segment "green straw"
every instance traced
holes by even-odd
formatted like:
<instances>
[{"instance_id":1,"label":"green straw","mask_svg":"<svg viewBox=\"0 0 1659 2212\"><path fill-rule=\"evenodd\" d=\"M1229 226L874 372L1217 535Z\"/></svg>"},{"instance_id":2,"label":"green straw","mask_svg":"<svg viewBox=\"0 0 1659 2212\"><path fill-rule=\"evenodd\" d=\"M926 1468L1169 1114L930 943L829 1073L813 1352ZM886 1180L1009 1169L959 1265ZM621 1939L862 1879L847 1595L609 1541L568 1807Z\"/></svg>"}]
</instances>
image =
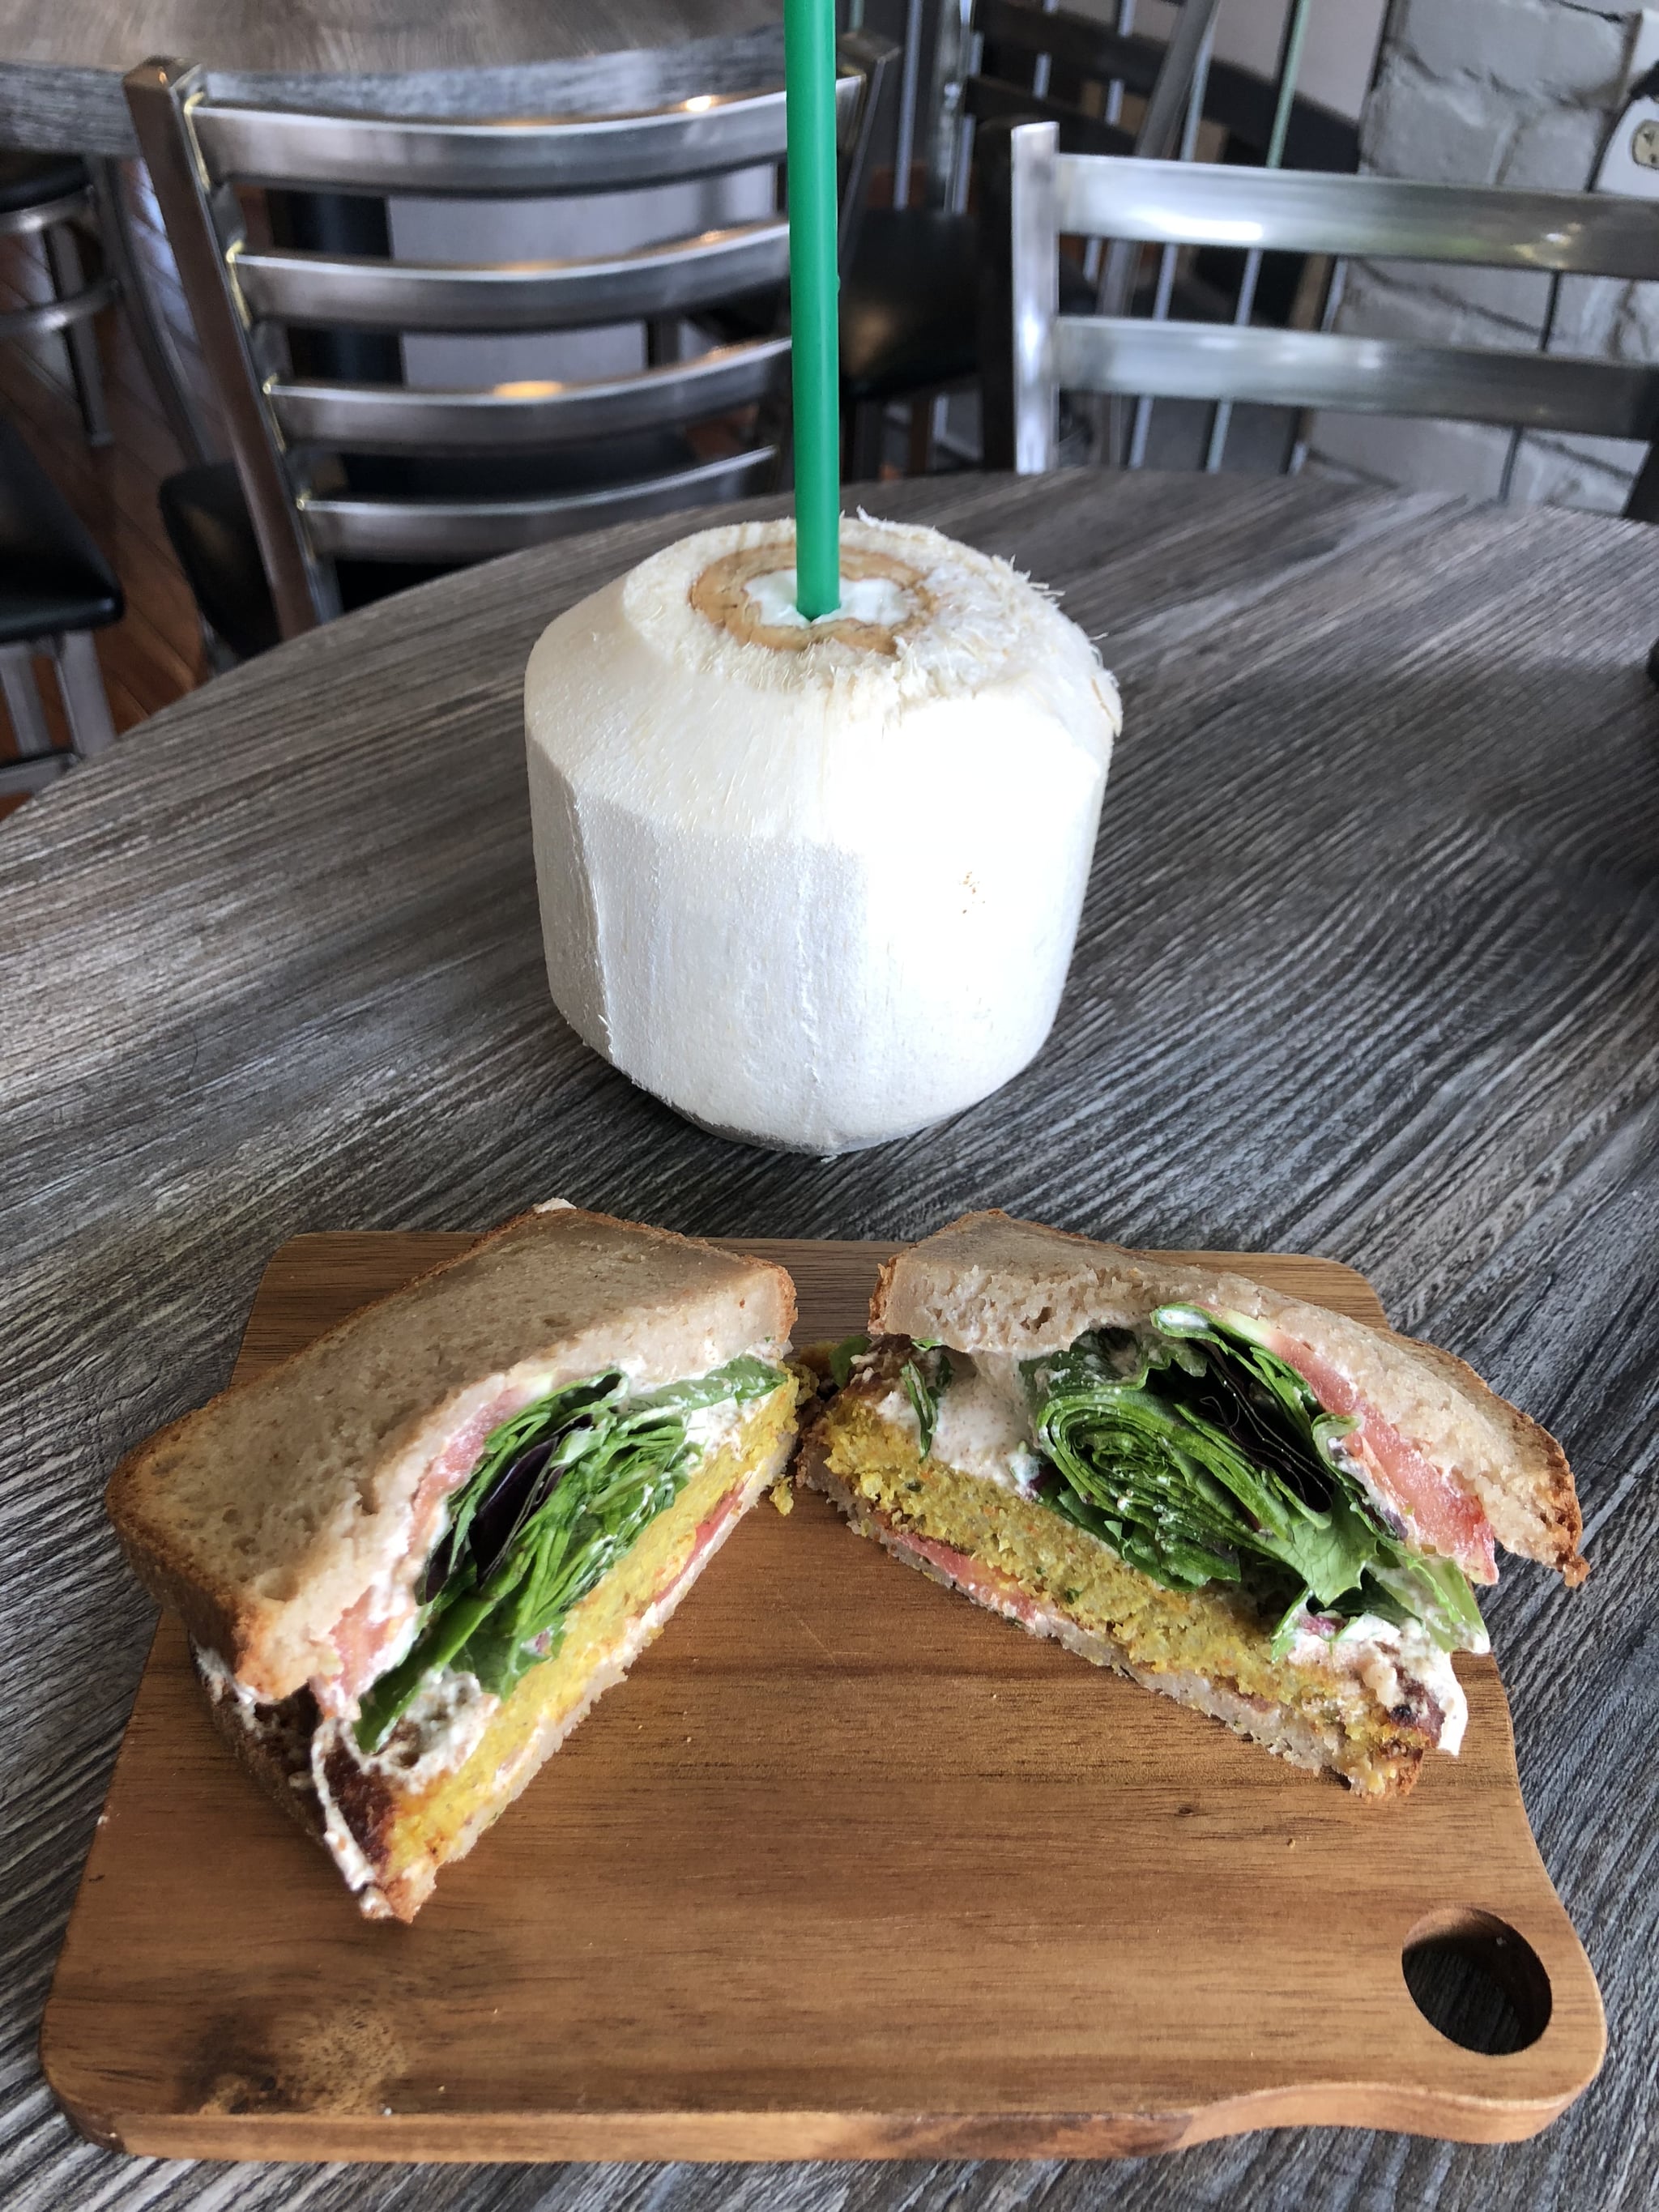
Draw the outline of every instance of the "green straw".
<instances>
[{"instance_id":1,"label":"green straw","mask_svg":"<svg viewBox=\"0 0 1659 2212\"><path fill-rule=\"evenodd\" d=\"M835 612L840 603L839 521L839 406L836 147L835 94L836 66L833 0L785 0L785 28L795 483L797 607L806 621Z\"/></svg>"}]
</instances>

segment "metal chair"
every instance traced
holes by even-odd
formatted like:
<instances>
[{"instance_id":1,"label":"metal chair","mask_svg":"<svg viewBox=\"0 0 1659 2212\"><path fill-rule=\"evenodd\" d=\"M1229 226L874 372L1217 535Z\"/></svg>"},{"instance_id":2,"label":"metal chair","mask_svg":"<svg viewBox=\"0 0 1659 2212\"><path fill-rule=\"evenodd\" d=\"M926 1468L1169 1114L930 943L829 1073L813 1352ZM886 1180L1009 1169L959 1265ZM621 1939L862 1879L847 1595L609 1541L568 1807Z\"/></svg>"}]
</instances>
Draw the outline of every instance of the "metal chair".
<instances>
[{"instance_id":1,"label":"metal chair","mask_svg":"<svg viewBox=\"0 0 1659 2212\"><path fill-rule=\"evenodd\" d=\"M780 329L702 354L590 382L550 381L437 390L295 372L285 333L319 327L372 332L550 332L636 322L660 330L720 300L779 289L787 268L787 222L780 213L615 255L508 263L429 263L252 243L240 195L252 186L288 191L474 198L598 195L781 164L786 149L783 91L702 95L641 113L462 121L310 112L217 97L204 70L156 60L129 73L126 94L204 350L224 410L238 479L269 586L275 632L292 637L340 611L348 565L370 571L368 597L419 575L607 522L743 495L776 479L783 441L763 426L741 451L708 457L686 438L690 427L750 408L781 415L790 341ZM837 105L853 190L862 190L873 43L845 41ZM235 517L198 484L220 534L234 536Z\"/></svg>"},{"instance_id":2,"label":"metal chair","mask_svg":"<svg viewBox=\"0 0 1659 2212\"><path fill-rule=\"evenodd\" d=\"M1659 429L1659 368L1607 360L1287 330L1060 313L1058 245L1062 234L1161 246L1218 241L1259 250L1437 262L1640 279L1659 278L1659 208L1622 197L1443 185L1346 175L1216 167L1062 153L1054 122L995 126L981 144L987 465L1036 473L1055 466L1060 392L1158 396L1455 419L1651 441ZM1659 495L1650 463L1626 510L1647 520L1643 501Z\"/></svg>"},{"instance_id":3,"label":"metal chair","mask_svg":"<svg viewBox=\"0 0 1659 2212\"><path fill-rule=\"evenodd\" d=\"M0 313L0 341L60 332L65 342L78 404L88 443L97 447L109 443L111 434L91 318L116 301L116 285L105 275L88 279L82 264L79 233L87 223L98 227L99 211L93 179L84 162L73 155L45 155L0 149L0 236L40 236L53 295L52 301Z\"/></svg>"},{"instance_id":4,"label":"metal chair","mask_svg":"<svg viewBox=\"0 0 1659 2212\"><path fill-rule=\"evenodd\" d=\"M975 124L1004 119L1055 121L1064 151L1127 155L1140 151L1119 118L1123 95L1150 96L1161 80L1165 54L1164 43L1060 8L1048 9L1027 0L973 0L969 28L980 44L980 62L963 82L962 113ZM1204 64L1202 115L1226 135L1222 160L1259 159L1271 141L1279 99L1291 87L1218 58ZM1283 164L1291 167L1351 171L1358 166L1358 133L1352 121L1297 94L1290 101ZM1211 7L1200 21L1188 21L1186 34L1195 53L1215 10ZM1081 103L1085 90L1102 98L1099 115ZM1171 151L1179 109L1162 136Z\"/></svg>"},{"instance_id":5,"label":"metal chair","mask_svg":"<svg viewBox=\"0 0 1659 2212\"><path fill-rule=\"evenodd\" d=\"M913 454L925 469L936 442L962 459L978 461L979 451L945 432L946 392L977 381L978 236L968 208L973 140L979 125L1006 118L1057 120L1065 150L1196 158L1200 121L1221 133L1217 158L1225 163L1355 170L1359 161L1356 125L1295 91L1311 0L1290 0L1275 72L1267 77L1212 57L1212 7L1186 7L1170 36L1183 50L1177 70L1165 78L1166 44L1132 31L1135 0L1117 0L1117 24L1026 0L943 0L934 27L927 89L908 52L892 209L872 210L843 294L842 353L845 392L861 473L868 473L883 441L881 424L890 403L911 402ZM1176 273L1172 255L1158 269L1147 306L1162 318L1176 296L1207 315L1249 320L1253 307L1283 322L1295 312L1304 269L1287 256L1270 269L1259 301L1260 258L1211 249ZM1062 305L1075 311L1127 312L1137 273L1133 256L1107 260L1092 244L1081 262L1061 264ZM1125 99L1147 100L1162 81L1170 104L1132 136L1123 119ZM1150 422L1144 405L1134 411L1133 444L1144 451ZM913 154L925 145L919 200L911 204ZM915 404L930 390L935 394L922 416ZM1211 440L1218 461L1224 426ZM1192 88L1180 115L1182 81Z\"/></svg>"},{"instance_id":6,"label":"metal chair","mask_svg":"<svg viewBox=\"0 0 1659 2212\"><path fill-rule=\"evenodd\" d=\"M114 734L90 632L120 619L125 605L116 577L89 534L42 471L13 425L0 419L0 684L17 758L0 761L0 796L38 792L76 763L108 749ZM69 751L53 746L33 671L36 657L49 658L53 666L71 738Z\"/></svg>"},{"instance_id":7,"label":"metal chair","mask_svg":"<svg viewBox=\"0 0 1659 2212\"><path fill-rule=\"evenodd\" d=\"M934 142L923 204L908 204L911 132L901 130L893 208L869 210L843 283L841 323L843 405L849 423L848 473L866 479L879 468L886 406L970 384L978 376L978 233L967 206L966 156L975 125L1006 113L1053 113L1079 148L1158 156L1174 153L1196 75L1207 58L1208 36L1218 0L1184 0L1168 42L1117 33L1097 20L1018 0L972 0L972 7L943 9L933 52ZM1092 87L1111 120L1048 97L1054 66L1079 93ZM1068 304L1080 307L1094 295L1096 270L1067 266ZM1125 90L1147 103L1133 133L1116 119ZM1018 70L1031 81L1022 87L994 71ZM926 466L931 425L921 456Z\"/></svg>"}]
</instances>

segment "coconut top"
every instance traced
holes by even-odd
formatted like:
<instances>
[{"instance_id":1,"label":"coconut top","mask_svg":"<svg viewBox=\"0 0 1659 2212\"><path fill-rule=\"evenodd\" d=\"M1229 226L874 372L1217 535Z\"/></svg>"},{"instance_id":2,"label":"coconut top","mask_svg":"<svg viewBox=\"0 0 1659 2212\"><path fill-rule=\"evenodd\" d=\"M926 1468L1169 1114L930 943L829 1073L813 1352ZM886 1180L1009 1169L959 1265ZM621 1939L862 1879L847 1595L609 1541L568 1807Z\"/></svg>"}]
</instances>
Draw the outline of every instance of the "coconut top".
<instances>
[{"instance_id":1,"label":"coconut top","mask_svg":"<svg viewBox=\"0 0 1659 2212\"><path fill-rule=\"evenodd\" d=\"M1116 688L1091 644L1048 596L1006 562L963 545L933 528L859 518L842 522L843 611L808 625L792 608L794 522L784 520L720 526L681 539L640 564L623 581L623 608L627 619L654 647L690 675L771 693L837 690L843 710L884 716L898 707L976 694L994 682L1026 681L1042 690L1058 656L1066 684L1091 684L1115 731L1121 720Z\"/></svg>"},{"instance_id":2,"label":"coconut top","mask_svg":"<svg viewBox=\"0 0 1659 2212\"><path fill-rule=\"evenodd\" d=\"M916 850L915 823L925 819L941 849L962 842L957 817L1001 823L1027 806L1063 819L1096 808L1121 715L1115 686L1085 635L1013 568L927 528L862 520L842 523L843 607L809 625L793 608L794 525L787 520L724 526L678 540L557 617L537 644L526 674L526 712L531 749L557 770L582 805L602 800L676 834L716 824L753 854L755 839L805 840L867 854L885 839Z\"/></svg>"}]
</instances>

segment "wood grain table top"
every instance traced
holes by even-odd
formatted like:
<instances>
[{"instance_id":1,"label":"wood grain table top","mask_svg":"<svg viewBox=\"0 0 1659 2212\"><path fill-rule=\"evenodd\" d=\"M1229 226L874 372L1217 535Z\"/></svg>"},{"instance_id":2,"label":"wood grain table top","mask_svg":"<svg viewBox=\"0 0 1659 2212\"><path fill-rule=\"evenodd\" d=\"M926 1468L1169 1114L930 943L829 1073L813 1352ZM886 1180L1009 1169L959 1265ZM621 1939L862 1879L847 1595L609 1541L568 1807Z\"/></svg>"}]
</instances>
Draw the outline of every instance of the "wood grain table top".
<instances>
[{"instance_id":1,"label":"wood grain table top","mask_svg":"<svg viewBox=\"0 0 1659 2212\"><path fill-rule=\"evenodd\" d=\"M0 140L23 146L128 156L137 151L121 85L125 70L154 56L204 64L220 93L371 111L434 114L496 114L629 107L704 91L781 81L781 0L0 0Z\"/></svg>"},{"instance_id":2,"label":"wood grain table top","mask_svg":"<svg viewBox=\"0 0 1659 2212\"><path fill-rule=\"evenodd\" d=\"M35 801L0 831L1 1027L0 1394L0 2168L9 2210L100 2206L711 2207L1267 2207L1646 2205L1655 2163L1656 1689L1653 1385L1659 1342L1659 711L1641 665L1659 621L1659 533L1595 516L1376 495L1327 483L1079 474L1041 481L958 477L864 494L880 512L933 521L1057 586L1121 679L1127 711L1071 980L1047 1049L1002 1093L922 1137L831 1163L763 1154L693 1130L592 1056L556 1017L545 990L530 856L519 688L527 649L552 615L687 527L678 517L537 550L368 609L211 684ZM97 1511L102 1478L128 1444L222 1384L264 1261L287 1236L319 1228L477 1228L550 1194L701 1233L905 1238L984 1203L1143 1245L1320 1251L1364 1269L1399 1325L1449 1346L1562 1437L1577 1467L1594 1572L1577 1595L1513 1561L1486 1607L1514 1711L1521 1781L1543 1857L1598 1972L1611 2045L1602 2075L1562 2120L1533 2142L1492 2148L1325 2130L1263 2135L1126 2164L665 2168L154 2168L82 2144L53 2111L34 2056L40 2007L154 1619Z\"/></svg>"}]
</instances>

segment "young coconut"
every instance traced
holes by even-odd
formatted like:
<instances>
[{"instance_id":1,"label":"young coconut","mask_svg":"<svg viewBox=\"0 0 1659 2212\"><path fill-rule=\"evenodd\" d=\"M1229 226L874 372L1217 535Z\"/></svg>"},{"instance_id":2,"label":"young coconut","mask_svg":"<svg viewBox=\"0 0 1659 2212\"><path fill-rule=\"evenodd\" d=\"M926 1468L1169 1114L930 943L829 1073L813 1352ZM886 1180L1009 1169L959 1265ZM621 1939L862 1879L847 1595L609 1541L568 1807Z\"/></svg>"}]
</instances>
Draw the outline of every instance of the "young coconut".
<instances>
[{"instance_id":1,"label":"young coconut","mask_svg":"<svg viewBox=\"0 0 1659 2212\"><path fill-rule=\"evenodd\" d=\"M830 1154L906 1135L982 1099L1033 1058L1051 1027L1074 939L1120 710L1116 687L1084 635L1012 568L926 528L866 521L842 524L841 611L808 625L794 608L793 522L713 528L672 544L554 621L532 651L525 680L530 793L547 964L555 1003L584 1040L638 1084L711 1130L774 1148Z\"/></svg>"}]
</instances>

